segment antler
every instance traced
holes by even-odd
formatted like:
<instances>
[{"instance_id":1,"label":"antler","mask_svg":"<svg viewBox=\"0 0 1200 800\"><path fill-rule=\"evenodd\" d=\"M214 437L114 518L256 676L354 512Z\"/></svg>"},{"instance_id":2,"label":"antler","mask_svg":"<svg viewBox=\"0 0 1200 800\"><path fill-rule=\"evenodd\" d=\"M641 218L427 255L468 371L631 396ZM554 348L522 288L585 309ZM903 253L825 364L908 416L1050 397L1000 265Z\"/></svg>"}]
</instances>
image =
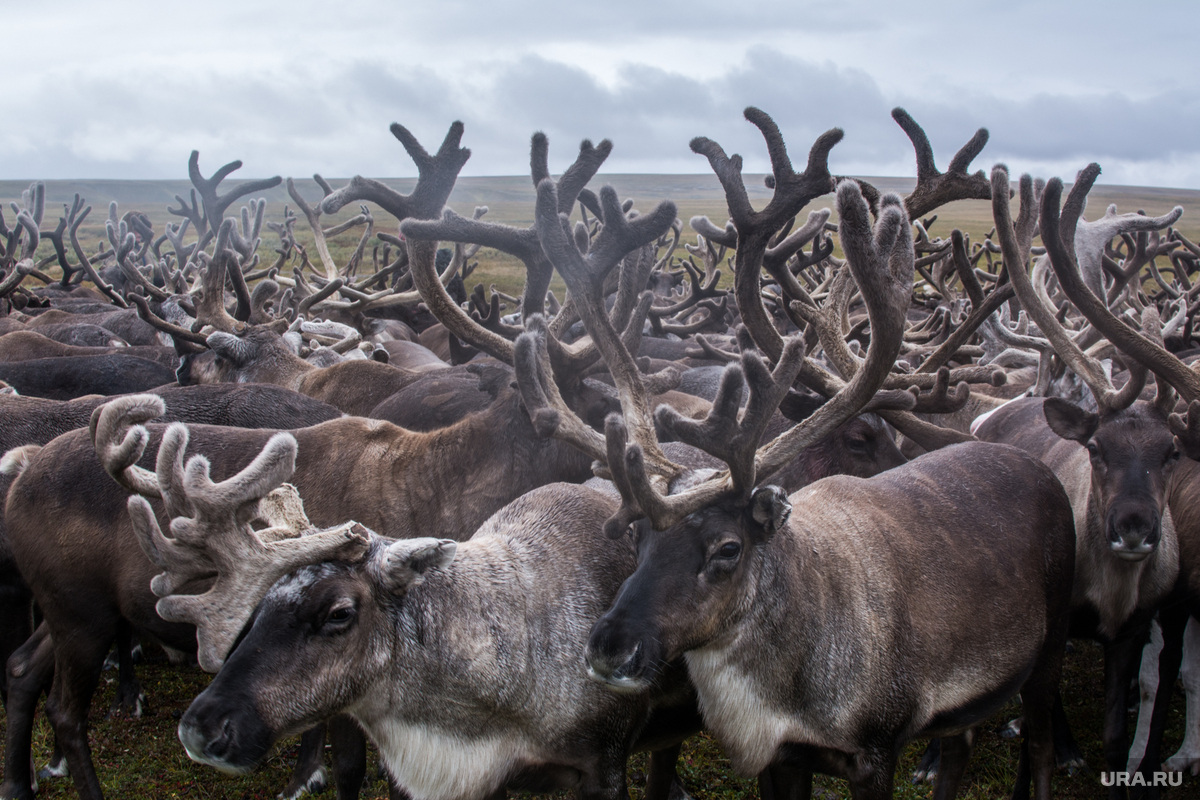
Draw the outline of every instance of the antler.
<instances>
[{"instance_id":1,"label":"antler","mask_svg":"<svg viewBox=\"0 0 1200 800\"><path fill-rule=\"evenodd\" d=\"M1075 232L1089 192L1100 172L1099 166L1093 163L1080 172L1074 185L1060 211L1059 205L1063 189L1062 180L1055 178L1049 181L1044 192L1040 217L1042 237L1052 267L1064 292L1092 325L1120 350L1157 375L1169 382L1188 403L1200 399L1200 376L1173 354L1147 336L1142 335L1124 323L1109 310L1106 304L1085 285L1075 258L1064 242L1075 241ZM1176 217L1183 211L1177 208L1170 213Z\"/></svg>"},{"instance_id":2,"label":"antler","mask_svg":"<svg viewBox=\"0 0 1200 800\"><path fill-rule=\"evenodd\" d=\"M664 529L694 511L722 497L746 498L755 484L783 466L801 450L826 435L868 403L883 382L900 348L912 272L911 234L899 197L890 194L881 199L879 222L873 230L868 207L856 183L847 180L838 186L839 233L851 270L863 293L873 332L866 360L838 393L804 421L766 445L758 446L768 419L804 365L802 340L794 337L785 341L773 371L751 346L749 334L742 337L743 354L739 363L727 367L711 412L705 420L696 423L661 405L654 416L658 423L685 442L705 450L727 462L730 468L680 493L667 496L652 484L646 456L646 438L636 436L630 445L624 422L611 416L606 426L607 463L623 499L621 510L605 524L609 535L617 535L634 519L645 515L656 529ZM751 387L750 402L739 420L742 377Z\"/></svg>"},{"instance_id":3,"label":"antler","mask_svg":"<svg viewBox=\"0 0 1200 800\"><path fill-rule=\"evenodd\" d=\"M191 194L191 207L179 195L175 198L180 204L180 208L167 208L170 213L190 220L202 238L209 230L216 230L223 219L225 210L239 198L252 193L272 188L283 182L280 176L249 181L238 186L223 195L217 194L217 186L232 172L242 167L242 161L236 160L222 166L208 180L203 177L199 169L199 151L192 150L188 163L189 176L201 199L201 206L197 208L195 192Z\"/></svg>"},{"instance_id":4,"label":"antler","mask_svg":"<svg viewBox=\"0 0 1200 800\"><path fill-rule=\"evenodd\" d=\"M969 175L966 171L971 162L982 150L990 137L986 128L980 128L974 135L954 156L946 172L942 173L936 168L931 145L923 129L903 108L898 107L892 110L892 116L912 142L916 154L917 166L917 184L913 191L905 200L905 206L910 218L915 220L946 203L958 199L988 199L992 196L989 182L982 169Z\"/></svg>"},{"instance_id":5,"label":"antler","mask_svg":"<svg viewBox=\"0 0 1200 800\"><path fill-rule=\"evenodd\" d=\"M148 558L165 571L152 579L151 590L161 598L155 608L163 619L196 625L200 667L216 673L257 602L280 577L304 565L330 560L354 560L365 554L371 532L354 522L314 532L294 487L279 488L294 472L297 444L289 433L276 433L248 466L224 482L211 481L208 460L196 455L183 462L189 432L183 423L172 423L162 437L154 474L136 467L136 479L122 484L139 492L127 500L135 534ZM135 422L162 400L153 396L131 396L99 407L92 421L97 450L107 468L127 461L132 453L140 455L150 434ZM169 537L162 532L152 507L144 495L163 499L171 519ZM179 593L216 574L212 587L199 594ZM125 432L121 443L114 448L109 440L119 431ZM250 522L265 522L268 526L255 531ZM121 424L114 430L111 425L115 417Z\"/></svg>"},{"instance_id":6,"label":"antler","mask_svg":"<svg viewBox=\"0 0 1200 800\"><path fill-rule=\"evenodd\" d=\"M1008 200L1009 178L1005 167L998 165L992 171L993 196L992 205L997 234L1009 278L1024 309L1065 364L1083 379L1092 392L1102 414L1126 407L1136 399L1144 383L1144 371L1141 382L1132 380L1121 390L1117 390L1097 359L1088 356L1056 318L1056 312L1039 297L1028 275L1027 266L1032 238L1039 216L1039 202L1043 207L1048 202L1046 193L1039 195L1038 188L1028 174L1021 177L1019 188L1021 206L1017 223L1012 222ZM1057 224L1053 236L1048 236L1043 222L1043 241L1057 237Z\"/></svg>"},{"instance_id":7,"label":"antler","mask_svg":"<svg viewBox=\"0 0 1200 800\"><path fill-rule=\"evenodd\" d=\"M772 198L762 210L756 212L751 205L741 174L742 160L739 155L728 156L718 143L703 137L694 138L690 145L693 151L706 157L724 189L732 222L737 236L735 262L735 294L739 310L756 346L775 363L783 351L783 340L769 318L760 298L761 272L764 257L777 232L794 217L807 203L831 190L834 182L828 167L828 154L844 135L841 129L834 128L821 135L811 147L805 172L794 172L781 132L771 117L757 108L749 107L744 112L745 118L759 128L767 145L773 171L767 182L774 191ZM703 218L691 220L698 232L713 240L720 230Z\"/></svg>"}]
</instances>

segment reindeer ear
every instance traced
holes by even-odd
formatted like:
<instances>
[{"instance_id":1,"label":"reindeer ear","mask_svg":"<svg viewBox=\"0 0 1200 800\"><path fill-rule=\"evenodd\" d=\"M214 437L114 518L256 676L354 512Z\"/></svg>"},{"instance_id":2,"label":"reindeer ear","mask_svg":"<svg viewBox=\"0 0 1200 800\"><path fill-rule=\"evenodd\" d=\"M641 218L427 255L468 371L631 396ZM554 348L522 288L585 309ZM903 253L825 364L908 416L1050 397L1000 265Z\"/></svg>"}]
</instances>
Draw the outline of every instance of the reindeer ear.
<instances>
[{"instance_id":1,"label":"reindeer ear","mask_svg":"<svg viewBox=\"0 0 1200 800\"><path fill-rule=\"evenodd\" d=\"M765 529L768 534L773 534L779 530L786 524L791 512L792 507L784 490L777 486L765 486L755 490L751 497L750 512L754 521Z\"/></svg>"},{"instance_id":2,"label":"reindeer ear","mask_svg":"<svg viewBox=\"0 0 1200 800\"><path fill-rule=\"evenodd\" d=\"M206 340L210 349L214 352L239 366L243 366L251 361L253 357L253 348L244 339L229 333L218 331L209 335Z\"/></svg>"},{"instance_id":3,"label":"reindeer ear","mask_svg":"<svg viewBox=\"0 0 1200 800\"><path fill-rule=\"evenodd\" d=\"M399 594L420 583L429 570L446 567L456 555L457 542L450 540L442 540L425 537L399 540L388 546L379 557L377 567L383 588L394 594Z\"/></svg>"},{"instance_id":4,"label":"reindeer ear","mask_svg":"<svg viewBox=\"0 0 1200 800\"><path fill-rule=\"evenodd\" d=\"M1086 445L1098 427L1099 421L1098 416L1062 399L1050 397L1044 401L1043 412L1049 427L1060 437Z\"/></svg>"}]
</instances>

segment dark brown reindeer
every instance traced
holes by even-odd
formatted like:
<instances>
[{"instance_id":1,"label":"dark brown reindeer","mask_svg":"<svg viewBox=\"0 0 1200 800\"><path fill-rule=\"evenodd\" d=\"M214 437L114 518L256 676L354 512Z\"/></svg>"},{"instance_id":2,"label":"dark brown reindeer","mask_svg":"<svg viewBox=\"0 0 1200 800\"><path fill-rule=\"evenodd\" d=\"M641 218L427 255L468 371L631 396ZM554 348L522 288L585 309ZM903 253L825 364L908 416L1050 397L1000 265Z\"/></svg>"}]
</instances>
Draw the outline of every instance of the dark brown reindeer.
<instances>
[{"instance_id":1,"label":"dark brown reindeer","mask_svg":"<svg viewBox=\"0 0 1200 800\"><path fill-rule=\"evenodd\" d=\"M1129 334L1113 341L1131 361L1131 380L1118 391L1098 360L1088 355L1041 300L1027 274L1030 246L1039 224L1051 263L1063 284L1072 276L1083 286L1075 260L1061 242L1074 240L1077 257L1089 260L1106 241L1072 236L1087 189L1078 189L1059 218L1057 194L1044 196L1027 175L1020 182L1021 212L1014 223L1006 200L993 200L999 241L1012 283L1023 308L1059 356L1089 387L1099 409L1093 413L1058 398L1032 398L1015 401L994 412L975 432L980 439L1014 445L1038 457L1056 473L1072 499L1077 533L1076 578L1072 601L1072 634L1100 640L1105 649L1105 718L1103 735L1106 769L1124 770L1127 758L1126 697L1153 614L1172 593L1179 568L1180 545L1167 503L1168 482L1180 455L1166 422L1177 395L1161 380L1156 401L1139 401L1150 359L1126 345L1133 339L1151 341L1117 322ZM1060 702L1055 713L1060 764L1078 766L1083 761L1069 735ZM1128 215L1103 219L1111 235L1113 223L1122 221L1132 230L1171 223L1182 211L1178 209L1166 219ZM1008 186L1008 172L999 166L992 173L994 196L1002 197ZM1113 786L1111 796L1122 797L1125 790Z\"/></svg>"},{"instance_id":2,"label":"dark brown reindeer","mask_svg":"<svg viewBox=\"0 0 1200 800\"><path fill-rule=\"evenodd\" d=\"M756 428L800 367L794 343L786 345L769 325L750 323L751 332L771 345L779 360L774 375L753 352L742 355L753 393L748 411L739 423L736 380L730 380L709 421L691 424L660 408L656 418L686 441L720 456L730 469L680 494L661 496L652 483L669 473L638 409L625 406L634 445L626 446L626 425L614 421L608 426L607 460L625 503L606 527L617 535L638 518L639 567L589 640L588 660L595 677L626 691L646 687L665 664L685 656L707 724L743 773L773 768L773 780L797 768L803 782L814 767L848 777L855 797L890 797L897 751L912 736L949 733L953 763L939 777L938 796L953 796L967 759L970 727L1019 690L1033 709L1016 794L1033 775L1037 797L1048 797L1051 768L1050 714L1065 638L1074 545L1069 506L1062 489L1045 467L1012 449L973 444L949 448L867 481L837 477L816 482L790 498L756 483L780 467L783 451L864 402L884 380L898 350L912 274L912 252L905 217L895 197L881 200L879 225L872 237L865 204L850 183L837 189L843 246L872 315L869 354L841 393L794 433L757 451ZM774 126L763 114L746 112L771 142L776 188L796 183ZM708 155L727 190L741 171L715 144L700 139L692 147ZM1015 491L1038 500L1014 514L1009 502Z\"/></svg>"},{"instance_id":3,"label":"dark brown reindeer","mask_svg":"<svg viewBox=\"0 0 1200 800\"><path fill-rule=\"evenodd\" d=\"M1178 577L1170 599L1183 601L1161 608L1165 644L1160 659L1157 686L1143 687L1143 691L1156 694L1146 748L1139 763L1128 766L1149 774L1162 768L1161 741L1168 706L1179 665L1182 634L1189 615L1200 612L1200 553L1195 542L1200 541L1200 508L1197 504L1200 470L1194 462L1200 452L1200 379L1191 367L1164 347L1154 325L1150 335L1141 335L1111 312L1106 301L1090 290L1078 266L1086 259L1076 227L1090 235L1092 249L1103 247L1106 237L1122 229L1142 231L1160 228L1164 217L1153 218L1129 214L1117 216L1112 209L1094 224L1081 220L1088 193L1101 171L1095 163L1082 170L1059 210L1063 182L1055 178L1047 183L1041 210L1041 230L1051 265L1063 291L1095 329L1132 360L1153 372L1159 379L1161 407L1170 407L1165 398L1167 384L1178 392L1180 400L1189 405L1187 415L1173 414L1167 419L1176 449L1187 455L1167 476L1166 502L1174 528L1178 551ZM1125 769L1114 747L1109 769ZM1166 546L1166 526L1159 548ZM1176 218L1181 210L1175 209L1167 217ZM1134 251L1129 259L1135 262L1140 258ZM1065 245L1074 241L1075 253Z\"/></svg>"}]
</instances>

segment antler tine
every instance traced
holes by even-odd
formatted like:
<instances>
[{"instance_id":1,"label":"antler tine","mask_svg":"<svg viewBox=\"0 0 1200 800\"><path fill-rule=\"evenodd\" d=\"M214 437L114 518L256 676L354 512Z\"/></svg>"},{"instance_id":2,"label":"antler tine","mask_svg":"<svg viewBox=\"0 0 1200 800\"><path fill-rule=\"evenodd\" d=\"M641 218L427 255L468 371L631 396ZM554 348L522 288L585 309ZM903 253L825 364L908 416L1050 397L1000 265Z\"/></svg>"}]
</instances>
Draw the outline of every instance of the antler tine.
<instances>
[{"instance_id":1,"label":"antler tine","mask_svg":"<svg viewBox=\"0 0 1200 800\"><path fill-rule=\"evenodd\" d=\"M78 240L78 230L91 211L91 206L82 207L82 200L76 195L77 200L72 209L68 220L69 224L69 234L73 248L82 268L96 285L98 289L120 308L127 308L128 304L118 292L99 275L84 251Z\"/></svg>"},{"instance_id":2,"label":"antler tine","mask_svg":"<svg viewBox=\"0 0 1200 800\"><path fill-rule=\"evenodd\" d=\"M160 498L161 493L155 473L135 465L144 452L150 434L141 424L161 416L167 410L164 401L156 395L141 394L119 397L96 408L90 417L89 430L98 458L108 474L127 491Z\"/></svg>"},{"instance_id":3,"label":"antler tine","mask_svg":"<svg viewBox=\"0 0 1200 800\"><path fill-rule=\"evenodd\" d=\"M148 556L165 570L151 581L151 590L161 598L156 607L160 616L169 621L194 624L197 628L198 656L202 669L216 673L257 602L278 578L300 567L328 560L351 560L360 558L368 547L370 532L353 521L314 533L293 487L279 488L295 469L296 441L289 433L276 433L257 457L235 476L216 484L211 481L207 459L194 455L182 469L181 491L195 513L192 517L176 516L170 523L171 537L164 535L149 503L142 497L131 497L127 505L137 538ZM185 425L177 424L168 429L176 467L188 436ZM187 582L216 573L216 580L207 591L196 595L176 594ZM250 522L260 518L270 526L255 532ZM268 497L279 502L263 504Z\"/></svg>"},{"instance_id":4,"label":"antler tine","mask_svg":"<svg viewBox=\"0 0 1200 800\"><path fill-rule=\"evenodd\" d=\"M379 181L356 176L345 186L328 194L321 202L321 210L328 214L335 213L347 204L364 200L375 203L399 220L410 218L431 219L438 216L446 202L462 167L470 157L470 149L459 147L464 130L463 122L455 121L450 127L437 153L431 156L408 130L395 122L390 127L391 132L401 143L418 168L418 181L411 195L402 195Z\"/></svg>"},{"instance_id":5,"label":"antler tine","mask_svg":"<svg viewBox=\"0 0 1200 800\"><path fill-rule=\"evenodd\" d=\"M1175 437L1175 444L1178 449L1193 460L1200 460L1200 400L1192 400L1185 414L1171 413L1168 419L1170 428Z\"/></svg>"},{"instance_id":6,"label":"antler tine","mask_svg":"<svg viewBox=\"0 0 1200 800\"><path fill-rule=\"evenodd\" d=\"M969 398L970 390L968 383L964 381L959 381L952 392L950 388L951 378L951 370L947 367L940 367L935 374L935 383L925 394L920 391L921 387L917 385L910 386L910 390L916 398L916 405L912 410L918 413L950 413L963 407Z\"/></svg>"},{"instance_id":7,"label":"antler tine","mask_svg":"<svg viewBox=\"0 0 1200 800\"><path fill-rule=\"evenodd\" d=\"M711 410L705 419L697 421L684 416L668 406L659 406L655 414L655 419L681 441L700 448L728 463L732 486L742 498L748 497L756 482L755 456L763 435L774 411L788 393L804 360L804 343L800 337L790 337L786 342L783 354L773 372L757 351L750 349L743 350L740 362L726 366ZM744 413L739 421L743 377L751 391Z\"/></svg>"},{"instance_id":8,"label":"antler tine","mask_svg":"<svg viewBox=\"0 0 1200 800\"><path fill-rule=\"evenodd\" d=\"M992 172L992 201L994 221L1007 273L1023 308L1065 364L1085 381L1103 412L1121 407L1113 405L1118 393L1100 363L1085 353L1056 318L1056 312L1039 297L1027 271L1029 250L1024 248L1017 229L1022 221L1027 225L1030 217L1038 214L1039 202L1043 210L1048 202L1046 193L1049 187L1039 197L1032 181L1028 175L1022 177L1020 184L1021 211L1017 228L1012 222L1009 205L1009 178L1007 170L1003 165L997 165ZM1049 239L1043 226L1043 241Z\"/></svg>"},{"instance_id":9,"label":"antler tine","mask_svg":"<svg viewBox=\"0 0 1200 800\"><path fill-rule=\"evenodd\" d=\"M308 223L313 234L315 247L327 279L331 281L338 278L338 270L329 251L325 233L320 222L320 218L323 208L323 203L318 203L314 206L310 206L299 192L292 177L287 177L286 182L286 188L289 195Z\"/></svg>"},{"instance_id":10,"label":"antler tine","mask_svg":"<svg viewBox=\"0 0 1200 800\"><path fill-rule=\"evenodd\" d=\"M128 297L137 309L140 317L155 328L168 334L177 342L186 342L207 349L206 336L173 324L154 313L150 308L148 298L132 293Z\"/></svg>"},{"instance_id":11,"label":"antler tine","mask_svg":"<svg viewBox=\"0 0 1200 800\"><path fill-rule=\"evenodd\" d=\"M911 228L899 197L890 193L881 197L877 225L872 229L869 209L857 184L852 181L843 181L837 188L839 235L846 258L867 307L872 333L866 358L846 385L809 418L760 449L757 458L757 473L760 480L778 470L800 450L823 437L862 408L882 385L896 359L901 345L913 271L913 257Z\"/></svg>"},{"instance_id":12,"label":"antler tine","mask_svg":"<svg viewBox=\"0 0 1200 800\"><path fill-rule=\"evenodd\" d=\"M947 202L960 199L988 199L992 196L989 182L982 169L969 176L966 171L970 163L982 150L990 137L986 128L980 128L974 135L954 156L946 172L941 174L936 168L931 145L923 129L903 108L898 107L892 110L892 116L912 142L917 157L917 185L905 201L905 206L911 219L918 219Z\"/></svg>"},{"instance_id":13,"label":"antler tine","mask_svg":"<svg viewBox=\"0 0 1200 800\"><path fill-rule=\"evenodd\" d=\"M607 460L612 478L622 497L622 504L616 513L604 523L604 532L611 538L619 538L633 521L643 517L647 518L655 529L663 530L698 509L728 494L732 488L728 471L719 474L682 494L668 495L655 489L646 463L645 452L640 443L628 444L628 432L622 417L614 413L606 418L605 433L607 448Z\"/></svg>"},{"instance_id":14,"label":"antler tine","mask_svg":"<svg viewBox=\"0 0 1200 800\"><path fill-rule=\"evenodd\" d=\"M1124 323L1084 284L1077 264L1064 243L1073 235L1087 195L1099 174L1100 167L1094 163L1081 171L1061 211L1059 207L1063 187L1061 179L1054 178L1047 183L1041 209L1041 230L1048 257L1062 289L1093 326L1120 350L1172 384L1187 403L1200 398L1200 377L1177 357Z\"/></svg>"},{"instance_id":15,"label":"antler tine","mask_svg":"<svg viewBox=\"0 0 1200 800\"><path fill-rule=\"evenodd\" d=\"M562 397L554 380L547 344L547 332L544 318L540 315L533 315L526 320L526 332L518 336L514 344L514 367L519 390L535 429L541 437L556 437L568 442L595 459L603 462L607 458L604 439L572 411Z\"/></svg>"}]
</instances>

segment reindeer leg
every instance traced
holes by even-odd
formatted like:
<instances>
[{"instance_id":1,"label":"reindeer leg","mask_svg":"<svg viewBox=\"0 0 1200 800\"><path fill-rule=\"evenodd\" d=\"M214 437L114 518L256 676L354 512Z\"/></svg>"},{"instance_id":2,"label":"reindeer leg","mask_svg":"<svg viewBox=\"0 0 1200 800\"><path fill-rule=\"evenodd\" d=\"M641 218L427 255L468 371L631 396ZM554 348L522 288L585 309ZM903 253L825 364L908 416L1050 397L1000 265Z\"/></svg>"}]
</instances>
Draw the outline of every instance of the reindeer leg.
<instances>
[{"instance_id":1,"label":"reindeer leg","mask_svg":"<svg viewBox=\"0 0 1200 800\"><path fill-rule=\"evenodd\" d=\"M32 735L35 710L41 694L50 687L53 673L53 647L46 627L43 623L26 642L9 657L6 670L9 690L7 710L4 781L0 786L0 797L27 800L33 797L36 786L32 765Z\"/></svg>"},{"instance_id":2,"label":"reindeer leg","mask_svg":"<svg viewBox=\"0 0 1200 800\"><path fill-rule=\"evenodd\" d=\"M1116 772L1125 770L1128 756L1127 739L1127 714L1129 685L1150 623L1147 619L1144 625L1127 625L1114 640L1105 645L1104 669L1106 690L1105 697L1105 719L1103 731L1103 741L1106 770ZM1109 792L1110 799L1119 800L1127 795L1124 787L1113 786Z\"/></svg>"},{"instance_id":3,"label":"reindeer leg","mask_svg":"<svg viewBox=\"0 0 1200 800\"><path fill-rule=\"evenodd\" d=\"M92 760L87 734L87 716L108 646L116 632L116 618L105 620L92 617L87 636L65 634L54 639L54 653L55 657L53 686L46 704L47 715L54 728L57 740L66 758L77 792L82 800L102 800L102 791Z\"/></svg>"},{"instance_id":4,"label":"reindeer leg","mask_svg":"<svg viewBox=\"0 0 1200 800\"><path fill-rule=\"evenodd\" d=\"M934 800L952 800L956 795L970 757L974 736L974 729L954 735L942 737L940 745L941 762L933 795Z\"/></svg>"},{"instance_id":5,"label":"reindeer leg","mask_svg":"<svg viewBox=\"0 0 1200 800\"><path fill-rule=\"evenodd\" d=\"M1014 800L1022 800L1029 797L1031 783L1033 796L1039 800L1050 800L1051 780L1055 767L1055 709L1061 709L1061 697L1058 691L1067 636L1065 624L1055 629L1052 624L1037 664L1021 690L1021 697L1024 708L1021 751L1013 794Z\"/></svg>"},{"instance_id":6,"label":"reindeer leg","mask_svg":"<svg viewBox=\"0 0 1200 800\"><path fill-rule=\"evenodd\" d=\"M861 755L854 759L854 766L849 777L851 795L854 800L890 800L893 796L893 786L896 761L895 746L870 747Z\"/></svg>"},{"instance_id":7,"label":"reindeer leg","mask_svg":"<svg viewBox=\"0 0 1200 800\"><path fill-rule=\"evenodd\" d=\"M355 721L347 715L337 715L329 720L327 724L333 759L333 773L338 800L351 800L357 797L364 784L366 772L366 737Z\"/></svg>"},{"instance_id":8,"label":"reindeer leg","mask_svg":"<svg viewBox=\"0 0 1200 800\"><path fill-rule=\"evenodd\" d=\"M1162 788L1153 786L1153 774L1162 769L1162 741L1174 688L1180 669L1185 629L1189 624L1190 612L1182 605L1161 609L1158 621L1152 623L1150 640L1142 650L1142 664L1139 672L1140 704L1135 737L1128 756L1128 770L1143 773L1147 780L1145 789L1139 796L1156 799L1162 795Z\"/></svg>"},{"instance_id":9,"label":"reindeer leg","mask_svg":"<svg viewBox=\"0 0 1200 800\"><path fill-rule=\"evenodd\" d=\"M328 775L323 762L326 725L320 724L310 729L301 735L301 742L292 776L288 784L277 796L280 800L295 800L309 793L316 794L324 791L328 784Z\"/></svg>"},{"instance_id":10,"label":"reindeer leg","mask_svg":"<svg viewBox=\"0 0 1200 800\"><path fill-rule=\"evenodd\" d=\"M1178 772L1190 771L1193 776L1200 775L1200 621L1191 616L1187 623L1183 641L1181 678L1187 697L1186 711L1185 738L1178 751L1164 762L1163 766L1167 771Z\"/></svg>"},{"instance_id":11,"label":"reindeer leg","mask_svg":"<svg viewBox=\"0 0 1200 800\"><path fill-rule=\"evenodd\" d=\"M1078 771L1087 767L1086 762L1071 730L1065 711L1060 692L1056 690L1053 712L1053 722L1054 749L1056 761L1056 768L1066 770L1069 775L1073 775Z\"/></svg>"},{"instance_id":12,"label":"reindeer leg","mask_svg":"<svg viewBox=\"0 0 1200 800\"><path fill-rule=\"evenodd\" d=\"M690 800L690 797L679 778L676 769L677 760L682 748L682 742L650 752L645 789L645 800Z\"/></svg>"},{"instance_id":13,"label":"reindeer leg","mask_svg":"<svg viewBox=\"0 0 1200 800\"><path fill-rule=\"evenodd\" d=\"M118 687L114 701L109 713L112 716L123 713L129 714L136 718L140 718L144 712L146 697L142 691L134 669L134 640L131 626L124 620L120 620L117 629L116 648L118 664Z\"/></svg>"},{"instance_id":14,"label":"reindeer leg","mask_svg":"<svg viewBox=\"0 0 1200 800\"><path fill-rule=\"evenodd\" d=\"M4 578L0 585L0 663L7 663L10 656L14 653L33 635L32 614L32 597L30 591L18 577L8 575L9 570L0 569L0 577ZM8 676L6 671L0 678L0 697L7 706Z\"/></svg>"},{"instance_id":15,"label":"reindeer leg","mask_svg":"<svg viewBox=\"0 0 1200 800\"><path fill-rule=\"evenodd\" d=\"M758 786L761 800L811 800L813 774L811 769L798 768L787 764L776 763L770 765L758 775Z\"/></svg>"}]
</instances>

